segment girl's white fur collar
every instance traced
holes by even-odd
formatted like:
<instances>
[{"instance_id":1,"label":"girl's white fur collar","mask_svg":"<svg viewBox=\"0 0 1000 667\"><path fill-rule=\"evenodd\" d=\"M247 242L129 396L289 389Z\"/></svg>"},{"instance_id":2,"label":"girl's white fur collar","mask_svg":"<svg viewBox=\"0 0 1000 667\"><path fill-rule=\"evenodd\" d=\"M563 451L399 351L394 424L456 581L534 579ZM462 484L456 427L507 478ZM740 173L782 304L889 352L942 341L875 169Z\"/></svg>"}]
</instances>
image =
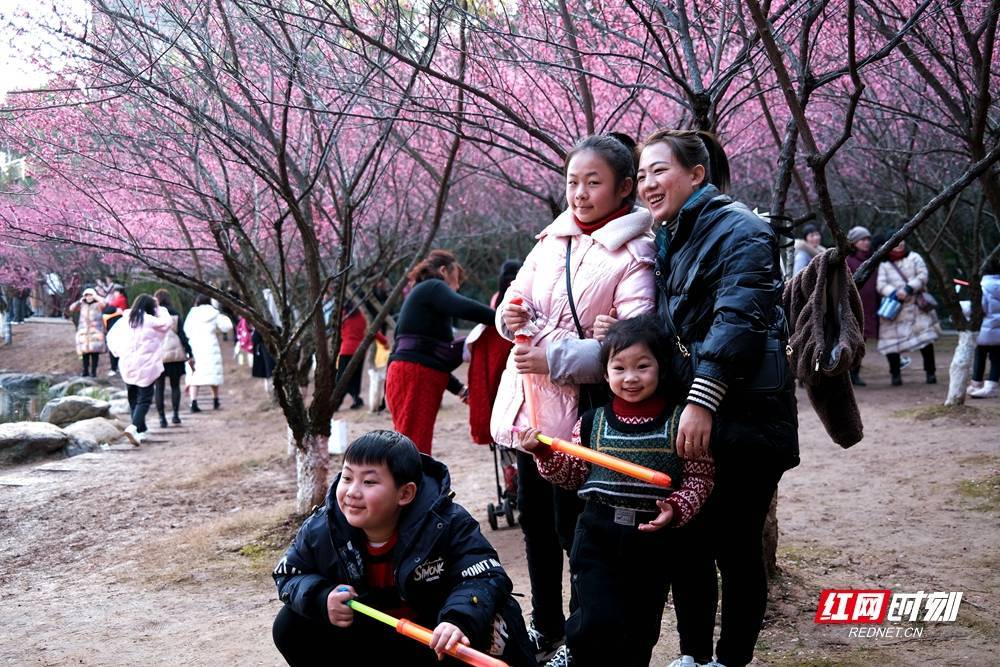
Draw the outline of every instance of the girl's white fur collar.
<instances>
[{"instance_id":1,"label":"girl's white fur collar","mask_svg":"<svg viewBox=\"0 0 1000 667\"><path fill-rule=\"evenodd\" d=\"M645 208L638 206L634 206L631 212L614 220L590 235L592 239L611 251L617 250L633 239L642 235L650 230L653 222L650 212ZM583 233L575 221L571 210L567 209L535 237L539 240L549 235L558 237L575 236Z\"/></svg>"}]
</instances>

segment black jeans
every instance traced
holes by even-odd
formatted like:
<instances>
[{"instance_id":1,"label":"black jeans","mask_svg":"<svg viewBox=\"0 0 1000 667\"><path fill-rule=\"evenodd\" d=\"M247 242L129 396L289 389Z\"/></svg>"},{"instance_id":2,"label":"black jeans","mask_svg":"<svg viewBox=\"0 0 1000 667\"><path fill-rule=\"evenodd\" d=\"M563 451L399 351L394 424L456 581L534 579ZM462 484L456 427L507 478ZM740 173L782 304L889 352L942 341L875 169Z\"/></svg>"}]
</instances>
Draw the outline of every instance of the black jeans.
<instances>
[{"instance_id":1,"label":"black jeans","mask_svg":"<svg viewBox=\"0 0 1000 667\"><path fill-rule=\"evenodd\" d=\"M931 374L935 373L935 353L933 344L929 344L920 350L923 360L924 369L926 373ZM890 369L891 375L899 375L901 371L901 358L899 353L888 353L886 356Z\"/></svg>"},{"instance_id":2,"label":"black jeans","mask_svg":"<svg viewBox=\"0 0 1000 667\"><path fill-rule=\"evenodd\" d=\"M654 519L657 513L638 513L632 526L615 523L615 509L590 500L578 520L570 561L573 589L578 599L586 601L573 611L566 624L567 643L575 665L582 667L612 665L643 667L649 665L652 651L658 640L663 610L670 579L675 572L671 554L684 546L675 540L676 531L668 527L652 533L640 532L636 526Z\"/></svg>"},{"instance_id":3,"label":"black jeans","mask_svg":"<svg viewBox=\"0 0 1000 667\"><path fill-rule=\"evenodd\" d=\"M563 553L570 554L578 515L584 505L574 492L555 487L540 476L532 454L517 451L519 522L523 532L531 591L532 609L531 615L536 629L548 638L555 639L562 637L565 631L562 591ZM577 608L577 597L571 589L570 612Z\"/></svg>"},{"instance_id":4,"label":"black jeans","mask_svg":"<svg viewBox=\"0 0 1000 667\"><path fill-rule=\"evenodd\" d=\"M996 382L1000 381L1000 345L986 346L981 345L976 347L972 375L972 381L982 382L984 378L992 382ZM989 359L990 365L990 371L987 379L985 376L987 357Z\"/></svg>"},{"instance_id":5,"label":"black jeans","mask_svg":"<svg viewBox=\"0 0 1000 667\"><path fill-rule=\"evenodd\" d=\"M180 388L180 377L185 374L184 362L168 362L164 364L165 370L156 381L154 385L154 398L159 417L165 418L165 388L166 380L169 379L171 391L171 405L174 417L179 417L179 408L182 396L182 392Z\"/></svg>"},{"instance_id":6,"label":"black jeans","mask_svg":"<svg viewBox=\"0 0 1000 667\"><path fill-rule=\"evenodd\" d=\"M360 397L363 363L355 371L349 379L347 385L347 392L356 402ZM339 355L338 362L338 367L336 381L340 381L349 363L350 363L354 355Z\"/></svg>"},{"instance_id":7,"label":"black jeans","mask_svg":"<svg viewBox=\"0 0 1000 667\"><path fill-rule=\"evenodd\" d=\"M354 613L354 621L347 629L307 618L299 614L286 605L280 610L272 626L272 637L276 646L289 665L297 667L341 665L345 667L368 665L390 665L428 667L465 664L447 655L443 662L438 662L433 651L420 643L396 633L393 628L358 613ZM533 656L529 654L523 622L518 616L515 627L508 626L512 635L507 638L500 659L515 667L524 667L533 662ZM486 637L469 637L473 647L485 653L494 639L494 626L488 626Z\"/></svg>"},{"instance_id":8,"label":"black jeans","mask_svg":"<svg viewBox=\"0 0 1000 667\"><path fill-rule=\"evenodd\" d=\"M87 376L96 377L96 372L99 360L99 353L84 353L82 356L82 375Z\"/></svg>"},{"instance_id":9,"label":"black jeans","mask_svg":"<svg viewBox=\"0 0 1000 667\"><path fill-rule=\"evenodd\" d=\"M356 613L354 623L347 629L307 619L285 605L278 614L272 626L272 637L276 646L288 664L294 667L310 666L379 664L422 665L429 667L437 663L434 653L416 642L396 633L390 627Z\"/></svg>"},{"instance_id":10,"label":"black jeans","mask_svg":"<svg viewBox=\"0 0 1000 667\"><path fill-rule=\"evenodd\" d=\"M131 416L131 420L137 431L141 433L147 430L145 419L147 413L151 405L154 393L154 386L142 387L136 385L126 384Z\"/></svg>"},{"instance_id":11,"label":"black jeans","mask_svg":"<svg viewBox=\"0 0 1000 667\"><path fill-rule=\"evenodd\" d=\"M672 583L681 653L693 656L697 663L706 663L712 659L713 635L718 598L717 565L722 581L721 631L715 654L719 662L729 667L741 667L750 662L763 620L767 601L768 585L763 556L763 525L781 473L744 462L717 461L715 489L701 512L674 535L677 544L684 545L674 554L675 572L684 574L674 577Z\"/></svg>"}]
</instances>

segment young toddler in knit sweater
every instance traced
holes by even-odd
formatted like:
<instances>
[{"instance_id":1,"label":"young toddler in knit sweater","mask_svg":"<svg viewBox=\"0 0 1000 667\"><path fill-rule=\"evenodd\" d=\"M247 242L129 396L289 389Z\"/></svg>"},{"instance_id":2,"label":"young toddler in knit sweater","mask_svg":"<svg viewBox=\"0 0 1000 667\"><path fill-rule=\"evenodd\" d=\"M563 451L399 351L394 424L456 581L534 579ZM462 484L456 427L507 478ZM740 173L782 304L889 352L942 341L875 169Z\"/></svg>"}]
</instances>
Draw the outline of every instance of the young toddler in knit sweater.
<instances>
[{"instance_id":1,"label":"young toddler in knit sweater","mask_svg":"<svg viewBox=\"0 0 1000 667\"><path fill-rule=\"evenodd\" d=\"M672 572L671 555L682 546L677 529L692 519L704 505L714 485L714 462L710 459L681 460L674 446L682 406L668 405L659 388L670 344L657 318L646 315L614 323L602 343L602 361L613 396L612 403L585 413L574 428L573 442L670 474L671 488L655 486L550 449L536 441L537 430L525 430L520 445L534 455L541 475L558 486L577 490L587 503L577 525L570 562L573 584L580 605L567 622L567 642L560 657L567 664L647 664L659 635L660 620Z\"/></svg>"}]
</instances>

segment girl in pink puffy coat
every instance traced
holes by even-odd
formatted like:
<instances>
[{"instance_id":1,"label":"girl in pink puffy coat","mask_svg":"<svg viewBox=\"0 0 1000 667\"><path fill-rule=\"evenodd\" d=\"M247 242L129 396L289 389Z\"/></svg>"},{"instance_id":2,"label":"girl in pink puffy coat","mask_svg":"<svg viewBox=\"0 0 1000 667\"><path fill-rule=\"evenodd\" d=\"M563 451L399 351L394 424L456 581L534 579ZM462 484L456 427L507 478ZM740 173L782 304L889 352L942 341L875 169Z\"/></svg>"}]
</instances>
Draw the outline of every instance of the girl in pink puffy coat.
<instances>
[{"instance_id":1,"label":"girl in pink puffy coat","mask_svg":"<svg viewBox=\"0 0 1000 667\"><path fill-rule=\"evenodd\" d=\"M634 142L627 136L615 134L589 136L575 146L566 159L566 195L569 208L538 234L536 243L497 309L497 329L511 341L517 332L531 334L530 344L516 344L501 379L489 429L495 441L504 446L517 446L512 426L532 426L549 436L570 439L580 411L581 384L602 383L604 378L573 375L574 357L590 346L600 349L593 333L602 326L599 317L612 315L624 319L654 310L655 293L653 266L655 255L651 216L645 208L635 207L636 163ZM518 499L532 591L532 621L529 629L540 659L552 653L563 637L565 620L562 605L562 550L569 551L580 503L573 492L558 490L539 477L532 455L518 452Z\"/></svg>"},{"instance_id":2,"label":"girl in pink puffy coat","mask_svg":"<svg viewBox=\"0 0 1000 667\"><path fill-rule=\"evenodd\" d=\"M154 298L146 293L136 298L131 309L124 311L121 322L111 330L107 338L107 345L112 354L119 357L119 372L127 387L132 423L125 431L125 435L136 447L141 443L147 430L145 418L153 399L155 382L164 371L163 358L163 340L173 324L173 319L165 308L159 306Z\"/></svg>"}]
</instances>

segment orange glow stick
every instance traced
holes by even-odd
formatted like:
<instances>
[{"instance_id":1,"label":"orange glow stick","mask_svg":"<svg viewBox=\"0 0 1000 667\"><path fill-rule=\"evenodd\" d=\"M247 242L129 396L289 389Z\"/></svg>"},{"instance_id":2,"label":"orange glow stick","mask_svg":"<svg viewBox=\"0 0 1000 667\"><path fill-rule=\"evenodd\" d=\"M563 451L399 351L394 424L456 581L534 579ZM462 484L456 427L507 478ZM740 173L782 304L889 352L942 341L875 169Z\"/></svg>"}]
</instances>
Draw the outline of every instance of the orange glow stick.
<instances>
[{"instance_id":1,"label":"orange glow stick","mask_svg":"<svg viewBox=\"0 0 1000 667\"><path fill-rule=\"evenodd\" d=\"M657 486L666 487L671 486L671 479L668 474L643 466L579 445L574 444L558 438L537 434L536 439L540 442L549 446L555 451L560 451L566 454L646 482Z\"/></svg>"},{"instance_id":2,"label":"orange glow stick","mask_svg":"<svg viewBox=\"0 0 1000 667\"><path fill-rule=\"evenodd\" d=\"M395 628L396 632L430 647L433 634L431 630L406 619L398 619L387 614L355 600L350 600L345 603L355 611L356 611ZM445 652L473 667L509 667L506 663L481 652L459 643L452 649Z\"/></svg>"}]
</instances>

